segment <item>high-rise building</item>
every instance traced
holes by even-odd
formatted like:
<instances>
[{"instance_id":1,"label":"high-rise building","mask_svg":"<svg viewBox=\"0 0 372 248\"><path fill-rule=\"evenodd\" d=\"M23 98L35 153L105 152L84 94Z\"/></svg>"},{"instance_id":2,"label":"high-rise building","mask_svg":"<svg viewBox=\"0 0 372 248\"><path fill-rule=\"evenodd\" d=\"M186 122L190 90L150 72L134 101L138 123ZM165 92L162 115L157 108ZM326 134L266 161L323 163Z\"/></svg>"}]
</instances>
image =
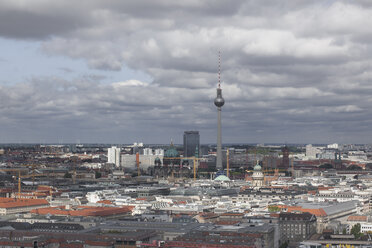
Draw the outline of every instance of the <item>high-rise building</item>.
<instances>
[{"instance_id":1,"label":"high-rise building","mask_svg":"<svg viewBox=\"0 0 372 248\"><path fill-rule=\"evenodd\" d=\"M108 163L112 163L116 165L116 167L118 167L120 166L120 162L121 158L120 156L121 148L115 147L117 146L113 146L110 148L108 148Z\"/></svg>"},{"instance_id":2,"label":"high-rise building","mask_svg":"<svg viewBox=\"0 0 372 248\"><path fill-rule=\"evenodd\" d=\"M199 152L200 150L200 136L198 131L185 131L183 136L183 140L184 156L186 157L190 157L195 156L195 152L197 148Z\"/></svg>"}]
</instances>

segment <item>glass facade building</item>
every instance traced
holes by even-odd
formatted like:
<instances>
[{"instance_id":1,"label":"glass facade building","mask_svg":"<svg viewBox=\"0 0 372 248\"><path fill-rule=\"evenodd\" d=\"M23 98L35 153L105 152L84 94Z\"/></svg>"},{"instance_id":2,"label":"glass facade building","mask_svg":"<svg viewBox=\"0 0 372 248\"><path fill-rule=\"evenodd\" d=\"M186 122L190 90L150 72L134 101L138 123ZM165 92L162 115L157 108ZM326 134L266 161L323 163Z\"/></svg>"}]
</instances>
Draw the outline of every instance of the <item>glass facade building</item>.
<instances>
[{"instance_id":1,"label":"glass facade building","mask_svg":"<svg viewBox=\"0 0 372 248\"><path fill-rule=\"evenodd\" d=\"M196 148L198 148L199 154L198 154L200 157L200 138L199 131L185 131L184 134L183 138L184 154L185 157L191 157L195 155Z\"/></svg>"}]
</instances>

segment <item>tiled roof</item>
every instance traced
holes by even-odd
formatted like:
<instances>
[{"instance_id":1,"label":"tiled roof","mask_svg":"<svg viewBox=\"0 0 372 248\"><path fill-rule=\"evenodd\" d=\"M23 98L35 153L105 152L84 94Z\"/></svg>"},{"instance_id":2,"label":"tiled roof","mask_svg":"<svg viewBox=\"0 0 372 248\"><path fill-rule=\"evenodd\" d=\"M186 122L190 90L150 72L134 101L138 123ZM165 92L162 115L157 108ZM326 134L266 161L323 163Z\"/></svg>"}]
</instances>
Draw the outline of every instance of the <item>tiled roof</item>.
<instances>
[{"instance_id":1,"label":"tiled roof","mask_svg":"<svg viewBox=\"0 0 372 248\"><path fill-rule=\"evenodd\" d=\"M221 216L244 216L244 214L242 213L234 213L228 212L226 213L222 213Z\"/></svg>"},{"instance_id":2,"label":"tiled roof","mask_svg":"<svg viewBox=\"0 0 372 248\"><path fill-rule=\"evenodd\" d=\"M322 217L327 216L327 215L323 208L315 209L311 209L303 208L300 206L293 206L279 205L278 207L282 209L287 209L287 212L306 212L314 215L318 217Z\"/></svg>"},{"instance_id":3,"label":"tiled roof","mask_svg":"<svg viewBox=\"0 0 372 248\"><path fill-rule=\"evenodd\" d=\"M363 222L367 221L367 216L358 216L352 215L348 217L347 220L348 221L363 221Z\"/></svg>"},{"instance_id":4,"label":"tiled roof","mask_svg":"<svg viewBox=\"0 0 372 248\"><path fill-rule=\"evenodd\" d=\"M8 208L25 207L32 206L49 205L48 201L44 199L24 199L6 198L0 198L0 208Z\"/></svg>"},{"instance_id":5,"label":"tiled roof","mask_svg":"<svg viewBox=\"0 0 372 248\"><path fill-rule=\"evenodd\" d=\"M50 214L53 215L76 216L108 216L122 214L127 213L132 211L134 207L133 206L115 207L101 207L81 206L77 207L79 208L71 209L66 209L65 206L55 207L54 207L35 209L30 212L42 215Z\"/></svg>"},{"instance_id":6,"label":"tiled roof","mask_svg":"<svg viewBox=\"0 0 372 248\"><path fill-rule=\"evenodd\" d=\"M109 205L112 205L114 203L112 201L108 200L100 200L102 201L98 201L97 203L101 203Z\"/></svg>"}]
</instances>

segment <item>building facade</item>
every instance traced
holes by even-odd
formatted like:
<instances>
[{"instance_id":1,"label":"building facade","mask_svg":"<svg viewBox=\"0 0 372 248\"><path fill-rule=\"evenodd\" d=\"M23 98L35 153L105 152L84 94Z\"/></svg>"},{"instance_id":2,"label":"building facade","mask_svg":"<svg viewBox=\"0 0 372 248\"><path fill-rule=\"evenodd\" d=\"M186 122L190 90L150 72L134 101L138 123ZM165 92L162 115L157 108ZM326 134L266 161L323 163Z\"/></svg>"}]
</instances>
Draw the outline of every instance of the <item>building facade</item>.
<instances>
[{"instance_id":1,"label":"building facade","mask_svg":"<svg viewBox=\"0 0 372 248\"><path fill-rule=\"evenodd\" d=\"M282 244L286 242L301 242L308 239L312 235L316 233L317 220L314 214L306 213L280 213L279 218L279 227L281 235L280 240Z\"/></svg>"},{"instance_id":2,"label":"building facade","mask_svg":"<svg viewBox=\"0 0 372 248\"><path fill-rule=\"evenodd\" d=\"M108 148L108 163L112 163L116 165L116 167L118 167L120 166L120 162L121 158L120 156L121 148L115 147L117 146L113 146L110 148Z\"/></svg>"},{"instance_id":3,"label":"building facade","mask_svg":"<svg viewBox=\"0 0 372 248\"><path fill-rule=\"evenodd\" d=\"M200 150L200 136L198 131L185 131L184 133L183 140L184 156L187 157L191 157L195 156L195 152L197 148L199 152Z\"/></svg>"}]
</instances>

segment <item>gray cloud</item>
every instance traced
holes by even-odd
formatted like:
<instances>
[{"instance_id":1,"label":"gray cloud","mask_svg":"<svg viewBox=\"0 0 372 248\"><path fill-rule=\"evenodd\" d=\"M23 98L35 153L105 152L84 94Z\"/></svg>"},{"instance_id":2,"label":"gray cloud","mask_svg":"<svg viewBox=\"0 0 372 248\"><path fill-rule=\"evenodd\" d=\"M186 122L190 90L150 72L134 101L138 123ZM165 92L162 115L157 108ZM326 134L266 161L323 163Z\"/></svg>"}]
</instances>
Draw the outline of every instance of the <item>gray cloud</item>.
<instances>
[{"instance_id":1,"label":"gray cloud","mask_svg":"<svg viewBox=\"0 0 372 248\"><path fill-rule=\"evenodd\" d=\"M100 76L90 75L71 81L60 78L37 78L20 84L0 87L1 121L6 127L18 127L31 140L33 136L27 133L27 128L41 127L36 133L49 139L56 139L56 129L68 139L109 142L122 142L142 139L146 142L166 142L176 134L180 142L182 130L197 129L201 131L204 142L215 142L215 109L212 104L217 80L217 53L222 50L222 86L226 104L223 110L224 141L230 142L369 142L372 137L366 132L372 121L370 106L371 84L371 42L372 32L367 24L372 13L371 6L368 1L273 1L173 1L169 0L153 1L70 1L56 2L37 0L32 3L9 1L0 2L0 36L8 38L42 40L42 50L49 55L61 55L84 60L90 68L105 70L120 70L125 65L148 74L153 80L149 82L131 81L102 84Z\"/></svg>"}]
</instances>

